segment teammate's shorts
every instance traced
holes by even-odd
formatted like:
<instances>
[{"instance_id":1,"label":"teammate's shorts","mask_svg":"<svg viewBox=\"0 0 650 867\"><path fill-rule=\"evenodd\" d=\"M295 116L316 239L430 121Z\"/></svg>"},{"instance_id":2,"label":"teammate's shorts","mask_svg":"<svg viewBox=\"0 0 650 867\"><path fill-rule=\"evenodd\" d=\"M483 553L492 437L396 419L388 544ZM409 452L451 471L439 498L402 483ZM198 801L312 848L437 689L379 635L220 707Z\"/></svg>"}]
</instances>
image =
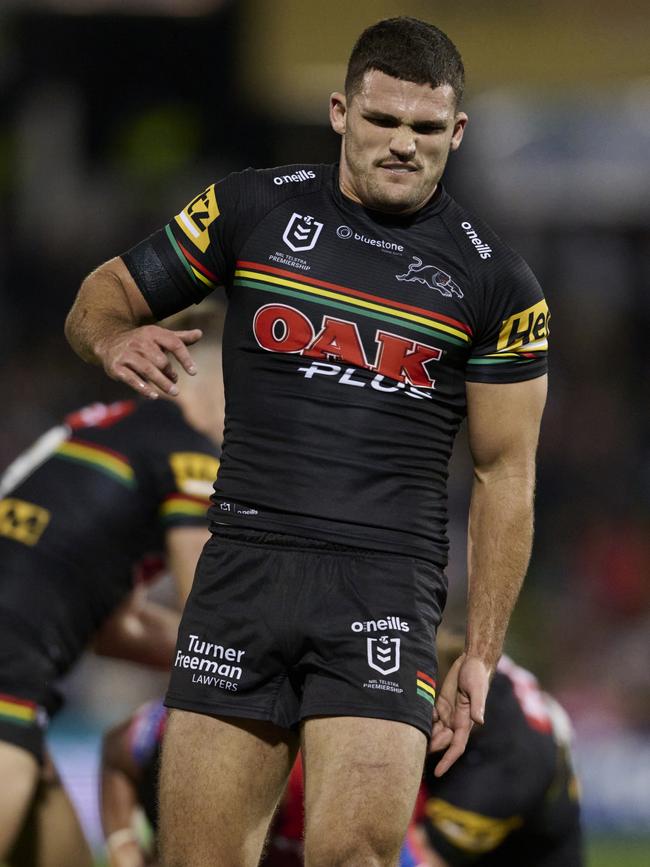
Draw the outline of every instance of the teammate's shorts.
<instances>
[{"instance_id":1,"label":"teammate's shorts","mask_svg":"<svg viewBox=\"0 0 650 867\"><path fill-rule=\"evenodd\" d=\"M227 528L213 535L199 561L194 584L183 614L166 705L211 715L267 720L285 728L294 728L305 718L319 715L372 717L399 721L415 726L430 737L436 682L435 636L446 598L446 579L439 568L427 560L335 545L297 537Z\"/></svg>"},{"instance_id":2,"label":"teammate's shorts","mask_svg":"<svg viewBox=\"0 0 650 867\"><path fill-rule=\"evenodd\" d=\"M54 684L56 673L55 667L35 641L33 637L20 626L9 612L0 611L0 740L29 751L41 764L44 759L44 734L50 717L61 705L60 695Z\"/></svg>"}]
</instances>

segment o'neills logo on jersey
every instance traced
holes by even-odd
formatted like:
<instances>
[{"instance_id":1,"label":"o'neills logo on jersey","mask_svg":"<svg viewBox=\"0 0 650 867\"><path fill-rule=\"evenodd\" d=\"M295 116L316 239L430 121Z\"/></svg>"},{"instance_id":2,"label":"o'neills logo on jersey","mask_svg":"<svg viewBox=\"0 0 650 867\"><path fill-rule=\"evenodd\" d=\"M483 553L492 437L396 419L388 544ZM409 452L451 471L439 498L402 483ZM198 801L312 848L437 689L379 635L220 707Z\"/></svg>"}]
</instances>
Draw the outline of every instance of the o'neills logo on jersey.
<instances>
[{"instance_id":1,"label":"o'neills logo on jersey","mask_svg":"<svg viewBox=\"0 0 650 867\"><path fill-rule=\"evenodd\" d=\"M388 616L382 619L366 621L356 621L351 624L351 631L357 633L382 631L391 630L409 632L410 628L408 622L400 619L395 616Z\"/></svg>"},{"instance_id":2,"label":"o'neills logo on jersey","mask_svg":"<svg viewBox=\"0 0 650 867\"><path fill-rule=\"evenodd\" d=\"M481 259L490 259L493 252L489 245L485 243L479 238L477 233L469 222L466 221L461 223L461 227L474 246Z\"/></svg>"},{"instance_id":3,"label":"o'neills logo on jersey","mask_svg":"<svg viewBox=\"0 0 650 867\"><path fill-rule=\"evenodd\" d=\"M279 186L288 183L300 182L316 178L315 172L308 170L301 170L289 175L275 176L273 179L273 183Z\"/></svg>"},{"instance_id":4,"label":"o'neills logo on jersey","mask_svg":"<svg viewBox=\"0 0 650 867\"><path fill-rule=\"evenodd\" d=\"M253 330L258 344L267 351L297 354L308 358L325 361L340 360L356 367L374 371L395 381L423 388L435 388L435 379L429 375L426 365L441 358L443 350L379 329L375 332L375 356L373 361L368 360L356 323L327 315L323 316L321 327L317 333L308 318L300 311L287 305L271 304L259 308L254 317Z\"/></svg>"},{"instance_id":5,"label":"o'neills logo on jersey","mask_svg":"<svg viewBox=\"0 0 650 867\"><path fill-rule=\"evenodd\" d=\"M192 671L192 683L207 685L230 691L237 691L243 672L239 664L247 651L233 648L228 648L216 643L200 640L198 635L190 633L187 653L177 649L174 667Z\"/></svg>"}]
</instances>

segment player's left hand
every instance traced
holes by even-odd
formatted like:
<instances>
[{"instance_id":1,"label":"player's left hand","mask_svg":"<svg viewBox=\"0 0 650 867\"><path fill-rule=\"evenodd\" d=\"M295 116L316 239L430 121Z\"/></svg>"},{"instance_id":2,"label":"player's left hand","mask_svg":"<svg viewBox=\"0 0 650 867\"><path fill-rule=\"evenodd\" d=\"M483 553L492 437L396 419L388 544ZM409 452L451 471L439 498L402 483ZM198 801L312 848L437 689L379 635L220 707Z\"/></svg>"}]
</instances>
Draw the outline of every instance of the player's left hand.
<instances>
[{"instance_id":1,"label":"player's left hand","mask_svg":"<svg viewBox=\"0 0 650 867\"><path fill-rule=\"evenodd\" d=\"M489 687L491 672L489 667L481 658L462 654L452 665L437 698L433 730L430 746L430 752L445 750L444 754L436 766L434 773L438 777L442 776L463 753L472 728L474 724L483 725L486 699Z\"/></svg>"}]
</instances>

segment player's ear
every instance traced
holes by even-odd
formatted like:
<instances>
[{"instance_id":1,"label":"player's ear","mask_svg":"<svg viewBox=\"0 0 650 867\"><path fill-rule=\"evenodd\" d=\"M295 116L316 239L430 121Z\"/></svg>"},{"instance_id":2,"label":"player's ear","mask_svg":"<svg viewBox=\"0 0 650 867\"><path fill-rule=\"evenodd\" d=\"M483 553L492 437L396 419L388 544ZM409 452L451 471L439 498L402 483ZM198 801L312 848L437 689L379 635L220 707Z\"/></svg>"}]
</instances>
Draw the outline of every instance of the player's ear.
<instances>
[{"instance_id":1,"label":"player's ear","mask_svg":"<svg viewBox=\"0 0 650 867\"><path fill-rule=\"evenodd\" d=\"M347 107L346 98L344 94L337 92L333 92L330 97L330 121L332 128L337 134L342 135L346 133L346 119Z\"/></svg>"},{"instance_id":2,"label":"player's ear","mask_svg":"<svg viewBox=\"0 0 650 867\"><path fill-rule=\"evenodd\" d=\"M464 112L457 112L454 121L454 129L450 145L450 151L456 151L460 146L464 133L465 128L468 121L468 115Z\"/></svg>"}]
</instances>

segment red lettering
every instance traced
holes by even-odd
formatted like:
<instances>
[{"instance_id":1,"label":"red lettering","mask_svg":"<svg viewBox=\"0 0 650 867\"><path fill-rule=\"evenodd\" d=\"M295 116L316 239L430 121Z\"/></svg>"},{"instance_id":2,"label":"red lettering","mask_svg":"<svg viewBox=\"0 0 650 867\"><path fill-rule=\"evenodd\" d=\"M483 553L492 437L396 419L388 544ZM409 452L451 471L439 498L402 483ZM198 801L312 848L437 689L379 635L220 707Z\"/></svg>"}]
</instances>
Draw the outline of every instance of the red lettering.
<instances>
[{"instance_id":1,"label":"red lettering","mask_svg":"<svg viewBox=\"0 0 650 867\"><path fill-rule=\"evenodd\" d=\"M378 353L375 369L380 373L394 380L402 382L408 382L414 386L430 388L434 385L435 380L429 376L425 367L426 363L433 360L439 360L442 354L440 349L423 344L382 331L377 331L375 339L379 345Z\"/></svg>"},{"instance_id":2,"label":"red lettering","mask_svg":"<svg viewBox=\"0 0 650 867\"><path fill-rule=\"evenodd\" d=\"M314 333L311 323L306 316L294 308L283 305L270 304L259 309L256 314L253 325L254 334L260 346L265 350L289 353L300 352L311 343Z\"/></svg>"},{"instance_id":3,"label":"red lettering","mask_svg":"<svg viewBox=\"0 0 650 867\"><path fill-rule=\"evenodd\" d=\"M321 330L307 349L303 352L303 356L319 359L328 359L333 357L362 368L369 367L356 325L350 322L327 316L324 316Z\"/></svg>"}]
</instances>

